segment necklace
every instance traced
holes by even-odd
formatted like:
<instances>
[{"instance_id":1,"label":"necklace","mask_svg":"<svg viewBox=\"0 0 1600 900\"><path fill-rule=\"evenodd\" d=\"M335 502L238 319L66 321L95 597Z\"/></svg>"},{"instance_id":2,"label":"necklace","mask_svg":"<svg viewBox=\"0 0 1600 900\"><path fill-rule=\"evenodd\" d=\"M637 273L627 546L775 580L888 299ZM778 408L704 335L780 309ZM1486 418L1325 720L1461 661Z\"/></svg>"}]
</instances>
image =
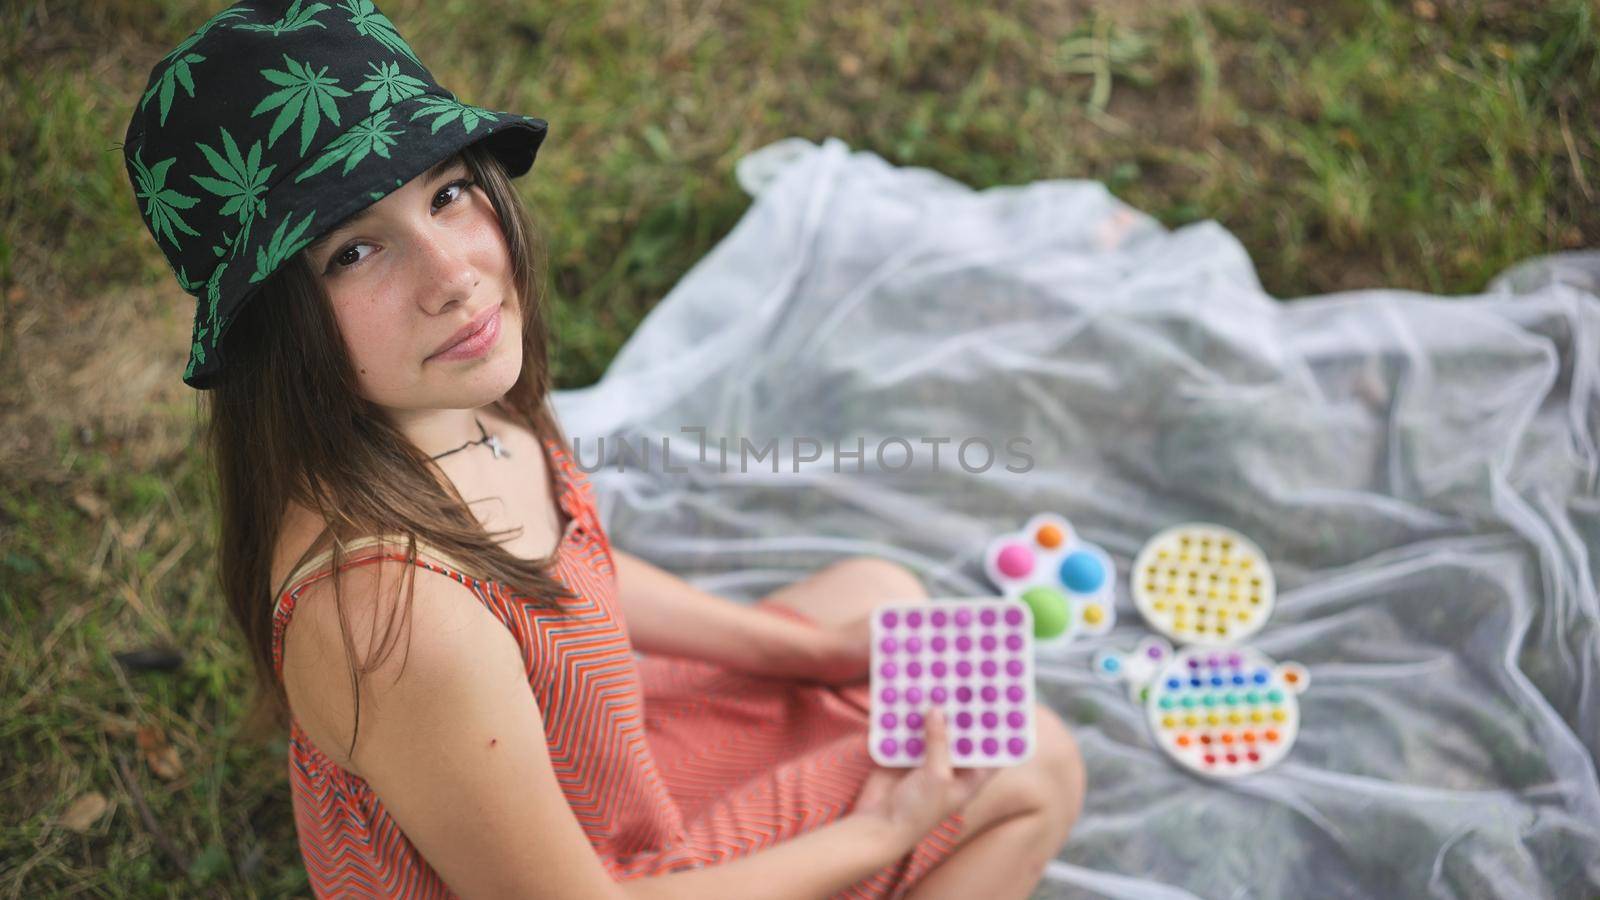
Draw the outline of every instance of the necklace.
<instances>
[{"instance_id":1,"label":"necklace","mask_svg":"<svg viewBox=\"0 0 1600 900\"><path fill-rule=\"evenodd\" d=\"M470 441L455 449L431 457L429 458L435 460L475 445L484 444L488 445L492 452L494 458L508 457L512 455L503 446L498 437L488 435L480 420L474 415L474 420L478 427L482 436L480 440Z\"/></svg>"}]
</instances>

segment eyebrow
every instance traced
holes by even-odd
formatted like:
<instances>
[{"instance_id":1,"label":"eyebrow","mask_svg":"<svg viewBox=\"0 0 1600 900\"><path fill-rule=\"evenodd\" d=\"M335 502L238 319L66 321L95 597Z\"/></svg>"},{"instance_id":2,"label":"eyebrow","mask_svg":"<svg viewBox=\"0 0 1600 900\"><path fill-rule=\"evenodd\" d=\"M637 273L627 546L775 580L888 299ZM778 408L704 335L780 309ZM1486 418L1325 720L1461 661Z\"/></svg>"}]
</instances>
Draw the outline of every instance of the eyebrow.
<instances>
[{"instance_id":1,"label":"eyebrow","mask_svg":"<svg viewBox=\"0 0 1600 900\"><path fill-rule=\"evenodd\" d=\"M305 253L309 256L314 256L334 238L340 234L358 225L371 214L374 204L369 204L306 246ZM423 176L424 181L434 181L457 164L464 162L463 157L458 153L432 166Z\"/></svg>"}]
</instances>

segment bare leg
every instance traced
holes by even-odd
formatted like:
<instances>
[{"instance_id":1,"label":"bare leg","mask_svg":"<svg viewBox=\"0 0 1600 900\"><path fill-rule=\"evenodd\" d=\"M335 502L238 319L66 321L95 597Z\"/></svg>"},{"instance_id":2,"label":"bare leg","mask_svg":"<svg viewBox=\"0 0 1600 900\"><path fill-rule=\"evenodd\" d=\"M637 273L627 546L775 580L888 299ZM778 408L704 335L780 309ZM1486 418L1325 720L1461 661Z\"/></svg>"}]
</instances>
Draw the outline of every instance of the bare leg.
<instances>
[{"instance_id":1,"label":"bare leg","mask_svg":"<svg viewBox=\"0 0 1600 900\"><path fill-rule=\"evenodd\" d=\"M854 557L830 565L769 595L763 602L790 607L820 624L830 625L843 624L864 617L881 604L893 602L911 602L928 599L926 589L912 571L890 561L871 557Z\"/></svg>"},{"instance_id":2,"label":"bare leg","mask_svg":"<svg viewBox=\"0 0 1600 900\"><path fill-rule=\"evenodd\" d=\"M1045 864L1054 856L1041 850L1049 843L1045 836L1054 830L1043 812L1005 819L991 826L959 845L956 851L925 876L907 896L911 900L982 897L986 900L1008 900L1012 898L1028 899L1042 879Z\"/></svg>"},{"instance_id":3,"label":"bare leg","mask_svg":"<svg viewBox=\"0 0 1600 900\"><path fill-rule=\"evenodd\" d=\"M1055 716L1042 707L1037 712L1041 751L1049 750L1026 765L1000 774L983 789L987 793L1005 778L1014 778L1014 784L975 798L964 811L968 825L954 852L924 877L907 896L915 899L980 897L990 900L1029 897L1041 880L1046 865L1060 851L1081 810L1084 792L1084 772L1074 739ZM1005 790L1022 784L1019 794L1007 797ZM1020 806L1022 812L1002 812Z\"/></svg>"}]
</instances>

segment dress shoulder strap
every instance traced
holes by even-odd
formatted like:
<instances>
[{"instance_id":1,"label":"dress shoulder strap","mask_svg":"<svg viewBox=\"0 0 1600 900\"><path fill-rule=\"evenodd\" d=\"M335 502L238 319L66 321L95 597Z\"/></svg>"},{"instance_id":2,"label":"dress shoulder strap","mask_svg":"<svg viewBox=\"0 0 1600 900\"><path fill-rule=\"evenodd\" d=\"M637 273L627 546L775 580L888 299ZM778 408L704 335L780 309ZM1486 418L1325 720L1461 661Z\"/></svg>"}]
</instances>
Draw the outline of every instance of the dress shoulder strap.
<instances>
[{"instance_id":1,"label":"dress shoulder strap","mask_svg":"<svg viewBox=\"0 0 1600 900\"><path fill-rule=\"evenodd\" d=\"M372 558L380 554L359 552L369 548L376 548L402 552L406 541L405 535L387 534L359 538L341 545L345 555L347 564ZM285 588L277 599L280 606L283 596L293 593L306 583L328 575L332 571L324 571L332 559L333 551L331 547L314 556L296 568L285 583ZM445 553L418 539L416 549L416 556L420 559L427 559L463 575L465 571L458 562Z\"/></svg>"},{"instance_id":2,"label":"dress shoulder strap","mask_svg":"<svg viewBox=\"0 0 1600 900\"><path fill-rule=\"evenodd\" d=\"M548 450L547 459L551 464L557 483L558 502L570 518L569 526L589 527L599 533L598 516L593 506L592 487L574 461L557 440L541 439L540 443ZM322 570L330 563L334 550L330 547L295 568L275 602L275 615L284 598L293 593L305 584L331 573ZM348 564L371 559L382 553L357 553L368 548L386 548L394 552L403 552L407 538L398 534L385 534L355 539L342 545ZM429 544L418 539L416 550L417 557L440 565L467 578L468 573L456 560Z\"/></svg>"},{"instance_id":3,"label":"dress shoulder strap","mask_svg":"<svg viewBox=\"0 0 1600 900\"><path fill-rule=\"evenodd\" d=\"M319 553L296 568L282 590L274 600L272 619L271 652L274 675L281 680L283 661L283 641L300 592L305 586L332 573L330 566L333 547ZM387 534L360 538L340 545L347 558L342 567L348 567L382 558L403 554L406 538L402 535ZM441 566L466 578L460 565L446 554L419 540L415 549L418 564Z\"/></svg>"}]
</instances>

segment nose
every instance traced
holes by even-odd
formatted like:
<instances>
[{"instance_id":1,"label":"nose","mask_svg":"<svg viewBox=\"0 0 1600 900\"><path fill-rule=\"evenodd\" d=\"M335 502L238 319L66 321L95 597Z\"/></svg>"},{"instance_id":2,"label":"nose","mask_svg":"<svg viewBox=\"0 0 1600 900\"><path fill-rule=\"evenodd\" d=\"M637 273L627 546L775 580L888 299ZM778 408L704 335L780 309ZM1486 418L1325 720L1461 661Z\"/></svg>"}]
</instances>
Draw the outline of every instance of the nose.
<instances>
[{"instance_id":1,"label":"nose","mask_svg":"<svg viewBox=\"0 0 1600 900\"><path fill-rule=\"evenodd\" d=\"M419 303L428 313L435 315L451 311L454 307L469 305L472 296L481 279L481 273L473 261L470 240L461 231L442 228L428 228L416 237L416 257L419 267L418 275Z\"/></svg>"}]
</instances>

